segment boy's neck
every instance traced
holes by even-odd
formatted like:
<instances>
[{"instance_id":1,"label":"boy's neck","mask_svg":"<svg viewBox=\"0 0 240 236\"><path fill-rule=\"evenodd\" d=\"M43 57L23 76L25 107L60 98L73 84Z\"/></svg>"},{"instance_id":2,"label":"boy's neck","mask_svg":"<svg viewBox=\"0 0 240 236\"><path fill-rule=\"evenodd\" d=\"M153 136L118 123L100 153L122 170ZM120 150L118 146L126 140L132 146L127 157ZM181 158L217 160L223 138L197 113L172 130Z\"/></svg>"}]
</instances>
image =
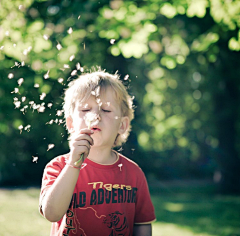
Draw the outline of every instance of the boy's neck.
<instances>
[{"instance_id":1,"label":"boy's neck","mask_svg":"<svg viewBox=\"0 0 240 236\"><path fill-rule=\"evenodd\" d=\"M106 165L114 164L117 160L117 155L112 149L100 148L94 148L92 147L89 153L88 158L89 159L99 164Z\"/></svg>"}]
</instances>

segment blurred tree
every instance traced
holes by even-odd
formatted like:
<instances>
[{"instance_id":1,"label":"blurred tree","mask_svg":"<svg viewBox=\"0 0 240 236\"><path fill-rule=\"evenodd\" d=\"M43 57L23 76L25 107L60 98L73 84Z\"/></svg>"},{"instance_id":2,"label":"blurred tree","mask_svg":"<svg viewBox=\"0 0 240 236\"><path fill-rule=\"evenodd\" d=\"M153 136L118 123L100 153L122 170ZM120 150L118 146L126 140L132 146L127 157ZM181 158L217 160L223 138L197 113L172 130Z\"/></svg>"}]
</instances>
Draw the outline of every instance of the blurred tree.
<instances>
[{"instance_id":1,"label":"blurred tree","mask_svg":"<svg viewBox=\"0 0 240 236\"><path fill-rule=\"evenodd\" d=\"M239 23L240 1L203 0L197 1L178 0L164 1L86 1L54 0L50 1L38 0L7 1L2 0L0 4L0 60L1 79L0 94L1 98L0 141L3 147L0 151L1 156L0 167L2 182L22 182L27 178L33 181L39 180L43 166L54 156L67 151L66 132L62 125L63 119L60 96L68 80L85 70L83 66L101 65L112 73L118 70L124 76L123 80L136 97L136 119L133 124L133 133L128 144L124 145L125 152L130 156L133 151L133 156L145 170L160 178L211 177L217 169L221 172L222 189L226 192L240 192L239 133L239 71L236 70L239 62L240 38ZM38 166L29 163L31 155L39 157ZM56 147L46 152L49 144L54 144ZM138 142L143 149L139 150ZM139 156L139 151L145 152Z\"/></svg>"}]
</instances>

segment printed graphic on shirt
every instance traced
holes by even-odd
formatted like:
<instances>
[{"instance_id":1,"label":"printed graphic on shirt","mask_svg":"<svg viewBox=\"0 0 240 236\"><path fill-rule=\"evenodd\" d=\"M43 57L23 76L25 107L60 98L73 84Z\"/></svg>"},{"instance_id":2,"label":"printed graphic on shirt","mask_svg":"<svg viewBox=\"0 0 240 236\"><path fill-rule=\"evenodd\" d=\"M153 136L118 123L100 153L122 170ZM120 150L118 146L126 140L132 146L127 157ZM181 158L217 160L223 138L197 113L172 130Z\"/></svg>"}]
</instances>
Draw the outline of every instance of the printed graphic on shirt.
<instances>
[{"instance_id":1,"label":"printed graphic on shirt","mask_svg":"<svg viewBox=\"0 0 240 236\"><path fill-rule=\"evenodd\" d=\"M92 182L88 184L89 188L85 191L81 191L73 194L69 209L66 215L65 222L66 220L63 236L66 236L74 234L88 236L84 230L84 226L88 223L86 217L81 217L84 215L93 222L95 228L99 228L106 227L104 233L106 230L106 236L123 235L130 236L130 230L128 225L126 216L119 211L111 212L106 215L101 215L93 208L97 205L105 205L121 203L130 204L136 202L136 197L138 189L130 185L118 184L114 184L99 182Z\"/></svg>"},{"instance_id":2,"label":"printed graphic on shirt","mask_svg":"<svg viewBox=\"0 0 240 236\"><path fill-rule=\"evenodd\" d=\"M129 228L126 217L125 217L123 213L116 211L113 213L108 214L107 216L103 215L98 215L96 211L93 208L89 207L87 208L81 208L81 211L76 215L81 214L83 214L82 210L84 211L88 211L88 214L92 215L91 216L91 218L94 223L94 227L97 227L101 225L105 225L107 227L109 234L107 235L112 236L130 236ZM78 231L78 235L84 236L88 236L84 230L84 228L79 221L77 216L75 216L74 212L70 210L69 209L66 216L66 222L65 229L63 233L63 236L67 236L72 234L69 233L74 233L75 235ZM73 221L76 226L76 228L74 227L73 226Z\"/></svg>"},{"instance_id":3,"label":"printed graphic on shirt","mask_svg":"<svg viewBox=\"0 0 240 236\"><path fill-rule=\"evenodd\" d=\"M118 203L134 203L136 202L137 188L129 185L117 184L105 184L102 182L95 182L91 183L88 183L88 185L92 186L92 190L90 194L90 198L86 196L88 192L82 191L78 193L74 193L69 207L70 209L73 205L73 209L81 207L103 204ZM86 202L88 198L90 202Z\"/></svg>"},{"instance_id":4,"label":"printed graphic on shirt","mask_svg":"<svg viewBox=\"0 0 240 236\"><path fill-rule=\"evenodd\" d=\"M109 236L115 235L130 236L130 234L128 228L129 228L127 222L126 218L123 213L118 212L120 211L115 211L115 212L108 215L107 216L103 221L112 231L110 235Z\"/></svg>"}]
</instances>

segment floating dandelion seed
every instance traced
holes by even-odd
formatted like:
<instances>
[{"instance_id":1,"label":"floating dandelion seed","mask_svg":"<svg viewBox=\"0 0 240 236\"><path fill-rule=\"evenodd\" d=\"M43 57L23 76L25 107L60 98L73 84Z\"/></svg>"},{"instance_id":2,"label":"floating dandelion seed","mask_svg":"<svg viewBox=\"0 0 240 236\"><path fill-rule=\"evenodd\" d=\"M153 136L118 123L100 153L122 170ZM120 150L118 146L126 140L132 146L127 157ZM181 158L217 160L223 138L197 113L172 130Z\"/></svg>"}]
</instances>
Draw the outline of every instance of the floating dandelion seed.
<instances>
[{"instance_id":1,"label":"floating dandelion seed","mask_svg":"<svg viewBox=\"0 0 240 236\"><path fill-rule=\"evenodd\" d=\"M24 56L25 55L29 54L28 53L26 49L23 51Z\"/></svg>"},{"instance_id":2,"label":"floating dandelion seed","mask_svg":"<svg viewBox=\"0 0 240 236\"><path fill-rule=\"evenodd\" d=\"M35 84L34 85L35 88L39 88L39 84L37 83Z\"/></svg>"},{"instance_id":3,"label":"floating dandelion seed","mask_svg":"<svg viewBox=\"0 0 240 236\"><path fill-rule=\"evenodd\" d=\"M36 162L37 164L38 159L37 155L36 157L32 156L33 158L32 162Z\"/></svg>"},{"instance_id":4,"label":"floating dandelion seed","mask_svg":"<svg viewBox=\"0 0 240 236\"><path fill-rule=\"evenodd\" d=\"M47 105L50 109L51 108L53 104L52 103L48 103Z\"/></svg>"},{"instance_id":5,"label":"floating dandelion seed","mask_svg":"<svg viewBox=\"0 0 240 236\"><path fill-rule=\"evenodd\" d=\"M42 112L41 113L45 111L45 109L44 105L40 105L39 109L38 107L38 112Z\"/></svg>"},{"instance_id":6,"label":"floating dandelion seed","mask_svg":"<svg viewBox=\"0 0 240 236\"><path fill-rule=\"evenodd\" d=\"M24 80L25 79L21 78L17 81L19 86L21 86L24 81Z\"/></svg>"},{"instance_id":7,"label":"floating dandelion seed","mask_svg":"<svg viewBox=\"0 0 240 236\"><path fill-rule=\"evenodd\" d=\"M53 144L49 144L48 147L47 151L48 151L53 148L54 148L55 145Z\"/></svg>"},{"instance_id":8,"label":"floating dandelion seed","mask_svg":"<svg viewBox=\"0 0 240 236\"><path fill-rule=\"evenodd\" d=\"M0 50L3 50L4 48L4 46L2 46L1 45Z\"/></svg>"},{"instance_id":9,"label":"floating dandelion seed","mask_svg":"<svg viewBox=\"0 0 240 236\"><path fill-rule=\"evenodd\" d=\"M9 80L10 79L14 78L14 74L13 73L9 73L8 76Z\"/></svg>"},{"instance_id":10,"label":"floating dandelion seed","mask_svg":"<svg viewBox=\"0 0 240 236\"><path fill-rule=\"evenodd\" d=\"M79 20L81 17L81 15L79 15L77 19Z\"/></svg>"},{"instance_id":11,"label":"floating dandelion seed","mask_svg":"<svg viewBox=\"0 0 240 236\"><path fill-rule=\"evenodd\" d=\"M57 47L58 50L61 50L62 48L62 46L59 42L56 47Z\"/></svg>"},{"instance_id":12,"label":"floating dandelion seed","mask_svg":"<svg viewBox=\"0 0 240 236\"><path fill-rule=\"evenodd\" d=\"M19 93L19 89L18 88L14 88L14 91L10 92L13 93Z\"/></svg>"},{"instance_id":13,"label":"floating dandelion seed","mask_svg":"<svg viewBox=\"0 0 240 236\"><path fill-rule=\"evenodd\" d=\"M121 117L116 116L113 118L118 119Z\"/></svg>"},{"instance_id":14,"label":"floating dandelion seed","mask_svg":"<svg viewBox=\"0 0 240 236\"><path fill-rule=\"evenodd\" d=\"M56 116L57 115L58 116L62 116L63 111L61 110L57 110Z\"/></svg>"},{"instance_id":15,"label":"floating dandelion seed","mask_svg":"<svg viewBox=\"0 0 240 236\"><path fill-rule=\"evenodd\" d=\"M40 96L40 100L42 100L46 97L46 93L42 93Z\"/></svg>"},{"instance_id":16,"label":"floating dandelion seed","mask_svg":"<svg viewBox=\"0 0 240 236\"><path fill-rule=\"evenodd\" d=\"M63 78L59 78L58 81L60 83L61 83L65 80Z\"/></svg>"},{"instance_id":17,"label":"floating dandelion seed","mask_svg":"<svg viewBox=\"0 0 240 236\"><path fill-rule=\"evenodd\" d=\"M120 168L120 172L122 169L121 169L123 165L122 163L117 166Z\"/></svg>"},{"instance_id":18,"label":"floating dandelion seed","mask_svg":"<svg viewBox=\"0 0 240 236\"><path fill-rule=\"evenodd\" d=\"M30 131L31 125L30 124L26 126L25 125L24 131L25 129L28 133Z\"/></svg>"},{"instance_id":19,"label":"floating dandelion seed","mask_svg":"<svg viewBox=\"0 0 240 236\"><path fill-rule=\"evenodd\" d=\"M21 102L20 101L16 101L14 102L15 108L19 108L21 106Z\"/></svg>"},{"instance_id":20,"label":"floating dandelion seed","mask_svg":"<svg viewBox=\"0 0 240 236\"><path fill-rule=\"evenodd\" d=\"M44 73L44 79L48 79L49 78L49 74L50 70L49 69L45 75Z\"/></svg>"},{"instance_id":21,"label":"floating dandelion seed","mask_svg":"<svg viewBox=\"0 0 240 236\"><path fill-rule=\"evenodd\" d=\"M73 30L71 27L67 30L68 34L72 34Z\"/></svg>"},{"instance_id":22,"label":"floating dandelion seed","mask_svg":"<svg viewBox=\"0 0 240 236\"><path fill-rule=\"evenodd\" d=\"M95 91L91 91L91 93L94 97L96 95Z\"/></svg>"},{"instance_id":23,"label":"floating dandelion seed","mask_svg":"<svg viewBox=\"0 0 240 236\"><path fill-rule=\"evenodd\" d=\"M34 103L32 107L35 111L36 110L40 108L40 104L36 104Z\"/></svg>"},{"instance_id":24,"label":"floating dandelion seed","mask_svg":"<svg viewBox=\"0 0 240 236\"><path fill-rule=\"evenodd\" d=\"M21 98L22 102L25 102L26 101L26 97L25 96Z\"/></svg>"},{"instance_id":25,"label":"floating dandelion seed","mask_svg":"<svg viewBox=\"0 0 240 236\"><path fill-rule=\"evenodd\" d=\"M110 42L110 44L114 44L116 40L115 39L111 39Z\"/></svg>"},{"instance_id":26,"label":"floating dandelion seed","mask_svg":"<svg viewBox=\"0 0 240 236\"><path fill-rule=\"evenodd\" d=\"M101 100L100 98L97 98L96 101L98 104L102 101Z\"/></svg>"},{"instance_id":27,"label":"floating dandelion seed","mask_svg":"<svg viewBox=\"0 0 240 236\"><path fill-rule=\"evenodd\" d=\"M67 64L64 64L63 67L65 68L69 68L71 67Z\"/></svg>"},{"instance_id":28,"label":"floating dandelion seed","mask_svg":"<svg viewBox=\"0 0 240 236\"><path fill-rule=\"evenodd\" d=\"M49 125L53 124L54 120L53 119L48 122L47 123L47 124L51 124Z\"/></svg>"},{"instance_id":29,"label":"floating dandelion seed","mask_svg":"<svg viewBox=\"0 0 240 236\"><path fill-rule=\"evenodd\" d=\"M20 135L22 133L23 125L19 125L21 126L18 126L19 131L20 129Z\"/></svg>"},{"instance_id":30,"label":"floating dandelion seed","mask_svg":"<svg viewBox=\"0 0 240 236\"><path fill-rule=\"evenodd\" d=\"M49 36L45 34L44 33L43 38L46 40L50 39L49 38Z\"/></svg>"},{"instance_id":31,"label":"floating dandelion seed","mask_svg":"<svg viewBox=\"0 0 240 236\"><path fill-rule=\"evenodd\" d=\"M9 31L6 31L5 34L7 36L9 36L10 32L9 34Z\"/></svg>"},{"instance_id":32,"label":"floating dandelion seed","mask_svg":"<svg viewBox=\"0 0 240 236\"><path fill-rule=\"evenodd\" d=\"M107 106L110 106L110 102L107 102Z\"/></svg>"},{"instance_id":33,"label":"floating dandelion seed","mask_svg":"<svg viewBox=\"0 0 240 236\"><path fill-rule=\"evenodd\" d=\"M25 64L25 62L23 60L21 63L21 66L24 66Z\"/></svg>"},{"instance_id":34,"label":"floating dandelion seed","mask_svg":"<svg viewBox=\"0 0 240 236\"><path fill-rule=\"evenodd\" d=\"M80 70L81 68L80 63L77 63L76 66L77 70Z\"/></svg>"},{"instance_id":35,"label":"floating dandelion seed","mask_svg":"<svg viewBox=\"0 0 240 236\"><path fill-rule=\"evenodd\" d=\"M13 47L16 47L18 45L14 44L13 43Z\"/></svg>"},{"instance_id":36,"label":"floating dandelion seed","mask_svg":"<svg viewBox=\"0 0 240 236\"><path fill-rule=\"evenodd\" d=\"M23 5L19 5L18 9L19 7L19 10L23 10Z\"/></svg>"},{"instance_id":37,"label":"floating dandelion seed","mask_svg":"<svg viewBox=\"0 0 240 236\"><path fill-rule=\"evenodd\" d=\"M77 74L77 70L73 70L71 73L71 76L73 76Z\"/></svg>"},{"instance_id":38,"label":"floating dandelion seed","mask_svg":"<svg viewBox=\"0 0 240 236\"><path fill-rule=\"evenodd\" d=\"M126 75L124 78L124 80L128 80L129 79L129 75Z\"/></svg>"},{"instance_id":39,"label":"floating dandelion seed","mask_svg":"<svg viewBox=\"0 0 240 236\"><path fill-rule=\"evenodd\" d=\"M73 61L75 57L75 55L71 55L69 59L69 61Z\"/></svg>"}]
</instances>

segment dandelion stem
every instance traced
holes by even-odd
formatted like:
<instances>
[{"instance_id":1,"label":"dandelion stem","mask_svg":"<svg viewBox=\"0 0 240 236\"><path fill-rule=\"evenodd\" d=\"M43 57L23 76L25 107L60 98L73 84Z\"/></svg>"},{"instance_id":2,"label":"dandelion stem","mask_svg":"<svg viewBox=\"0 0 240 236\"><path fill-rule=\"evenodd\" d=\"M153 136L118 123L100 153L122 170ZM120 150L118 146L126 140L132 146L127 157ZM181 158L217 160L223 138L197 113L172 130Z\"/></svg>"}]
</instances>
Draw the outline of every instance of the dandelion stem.
<instances>
[{"instance_id":1,"label":"dandelion stem","mask_svg":"<svg viewBox=\"0 0 240 236\"><path fill-rule=\"evenodd\" d=\"M82 159L84 155L84 153L82 153L78 161L77 160L74 164L76 167L80 162ZM89 119L88 129L90 129L91 125L91 121Z\"/></svg>"}]
</instances>

